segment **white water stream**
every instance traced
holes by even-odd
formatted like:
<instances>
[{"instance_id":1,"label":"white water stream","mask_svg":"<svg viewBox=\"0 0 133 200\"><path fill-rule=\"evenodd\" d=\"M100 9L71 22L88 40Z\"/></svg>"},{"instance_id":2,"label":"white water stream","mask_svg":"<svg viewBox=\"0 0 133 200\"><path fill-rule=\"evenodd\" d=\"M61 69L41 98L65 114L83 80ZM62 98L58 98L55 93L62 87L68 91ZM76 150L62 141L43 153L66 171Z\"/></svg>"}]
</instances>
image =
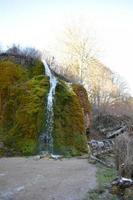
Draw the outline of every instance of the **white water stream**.
<instances>
[{"instance_id":1,"label":"white water stream","mask_svg":"<svg viewBox=\"0 0 133 200\"><path fill-rule=\"evenodd\" d=\"M53 104L54 98L56 86L57 84L57 80L56 78L52 73L46 61L43 59L42 61L45 67L45 73L49 78L50 84L50 88L47 99L47 108L46 121L46 125L43 133L41 134L40 139L40 152L44 152L45 151L49 153L53 154L53 139L52 135L53 127L53 117L54 119Z\"/></svg>"}]
</instances>

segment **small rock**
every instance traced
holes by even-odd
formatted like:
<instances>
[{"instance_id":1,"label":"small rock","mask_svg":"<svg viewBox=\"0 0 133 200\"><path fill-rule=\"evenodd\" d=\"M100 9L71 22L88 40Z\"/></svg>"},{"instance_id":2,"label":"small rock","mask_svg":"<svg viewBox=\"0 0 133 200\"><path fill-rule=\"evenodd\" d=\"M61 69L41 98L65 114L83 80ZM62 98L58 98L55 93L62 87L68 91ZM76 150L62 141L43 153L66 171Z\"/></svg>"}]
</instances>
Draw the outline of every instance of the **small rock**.
<instances>
[{"instance_id":1,"label":"small rock","mask_svg":"<svg viewBox=\"0 0 133 200\"><path fill-rule=\"evenodd\" d=\"M36 160L40 160L41 159L40 155L37 155L32 159Z\"/></svg>"},{"instance_id":2,"label":"small rock","mask_svg":"<svg viewBox=\"0 0 133 200\"><path fill-rule=\"evenodd\" d=\"M50 157L51 158L56 160L61 159L64 157L61 155L57 155L51 154Z\"/></svg>"}]
</instances>

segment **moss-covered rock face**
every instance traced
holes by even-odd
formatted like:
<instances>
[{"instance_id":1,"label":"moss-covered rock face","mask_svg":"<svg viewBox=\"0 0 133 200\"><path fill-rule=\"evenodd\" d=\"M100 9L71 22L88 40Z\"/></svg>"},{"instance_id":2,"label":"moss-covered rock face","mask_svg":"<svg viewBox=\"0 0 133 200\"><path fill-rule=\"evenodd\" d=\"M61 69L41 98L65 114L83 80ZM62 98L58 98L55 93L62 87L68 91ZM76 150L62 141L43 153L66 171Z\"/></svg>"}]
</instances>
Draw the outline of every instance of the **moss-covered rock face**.
<instances>
[{"instance_id":1,"label":"moss-covered rock face","mask_svg":"<svg viewBox=\"0 0 133 200\"><path fill-rule=\"evenodd\" d=\"M88 134L89 129L91 125L91 118L92 118L91 114L92 108L90 102L89 103L87 92L83 86L78 84L72 84L72 87L74 91L79 99L80 103L84 113L84 118L86 133Z\"/></svg>"},{"instance_id":2,"label":"moss-covered rock face","mask_svg":"<svg viewBox=\"0 0 133 200\"><path fill-rule=\"evenodd\" d=\"M32 77L45 74L45 71L43 63L39 60L35 59L37 60L33 60L35 61L31 64L27 66L26 66L28 73L29 77L32 78Z\"/></svg>"},{"instance_id":3,"label":"moss-covered rock face","mask_svg":"<svg viewBox=\"0 0 133 200\"><path fill-rule=\"evenodd\" d=\"M37 153L39 145L39 137L43 130L45 130L46 115L46 111L47 97L49 90L49 79L44 74L44 67L41 61L37 60L29 66L19 65L14 61L6 59L4 60L0 60L0 155L32 155ZM56 88L56 92L54 102L54 118L53 129L54 153L58 153L63 154L67 156L72 155L78 155L87 152L87 141L85 133L84 108L84 104L79 97L79 93L77 91L82 88L78 85L72 86L69 84L67 84L63 81L59 80ZM86 107L88 113L89 109L86 100L84 100Z\"/></svg>"},{"instance_id":4,"label":"moss-covered rock face","mask_svg":"<svg viewBox=\"0 0 133 200\"><path fill-rule=\"evenodd\" d=\"M82 85L76 84L72 84L72 87L74 91L78 97L82 108L83 108L84 113L90 113L92 109L90 102L89 102L87 93L85 89Z\"/></svg>"},{"instance_id":5,"label":"moss-covered rock face","mask_svg":"<svg viewBox=\"0 0 133 200\"><path fill-rule=\"evenodd\" d=\"M66 85L63 81L59 81L58 85L57 85L55 98L54 109L54 129L53 133L54 143L54 151L57 153L62 153L68 155L78 155L87 151L87 142L85 132L84 119L84 115L79 99L76 94L72 89L71 85Z\"/></svg>"},{"instance_id":6,"label":"moss-covered rock face","mask_svg":"<svg viewBox=\"0 0 133 200\"><path fill-rule=\"evenodd\" d=\"M4 143L5 152L1 148L1 154L6 154L6 151L10 152L13 155L19 154L22 155L30 155L36 153L38 144L38 138L41 130L44 125L46 109L46 101L47 95L49 88L49 81L47 77L43 75L38 75L37 68L39 69L36 64L35 67L34 72L36 72L32 79L29 79L29 71L23 67L14 63L10 61L0 61L0 71L2 72L2 76L0 76L0 135L0 141Z\"/></svg>"},{"instance_id":7,"label":"moss-covered rock face","mask_svg":"<svg viewBox=\"0 0 133 200\"><path fill-rule=\"evenodd\" d=\"M32 79L19 88L15 88L11 91L10 102L9 108L13 108L16 101L17 105L16 110L14 117L13 115L13 123L10 130L6 139L6 145L16 150L16 152L19 152L24 155L29 154L35 153L37 149L37 143L40 131L43 125L45 116L44 113L46 113L46 108L45 104L49 86L49 83L47 78L41 75L42 76L37 76Z\"/></svg>"}]
</instances>

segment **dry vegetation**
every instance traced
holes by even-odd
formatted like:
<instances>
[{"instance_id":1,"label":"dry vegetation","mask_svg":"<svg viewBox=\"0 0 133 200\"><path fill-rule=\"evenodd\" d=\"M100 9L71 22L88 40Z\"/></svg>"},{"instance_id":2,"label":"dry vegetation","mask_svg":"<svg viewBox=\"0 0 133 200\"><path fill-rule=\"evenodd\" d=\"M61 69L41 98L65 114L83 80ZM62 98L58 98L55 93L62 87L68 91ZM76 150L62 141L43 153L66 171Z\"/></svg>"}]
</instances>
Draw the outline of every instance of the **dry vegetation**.
<instances>
[{"instance_id":1,"label":"dry vegetation","mask_svg":"<svg viewBox=\"0 0 133 200\"><path fill-rule=\"evenodd\" d=\"M121 176L133 179L133 131L131 130L129 130L129 132L119 136L116 138L115 147L116 163L117 170L119 171L120 176Z\"/></svg>"}]
</instances>

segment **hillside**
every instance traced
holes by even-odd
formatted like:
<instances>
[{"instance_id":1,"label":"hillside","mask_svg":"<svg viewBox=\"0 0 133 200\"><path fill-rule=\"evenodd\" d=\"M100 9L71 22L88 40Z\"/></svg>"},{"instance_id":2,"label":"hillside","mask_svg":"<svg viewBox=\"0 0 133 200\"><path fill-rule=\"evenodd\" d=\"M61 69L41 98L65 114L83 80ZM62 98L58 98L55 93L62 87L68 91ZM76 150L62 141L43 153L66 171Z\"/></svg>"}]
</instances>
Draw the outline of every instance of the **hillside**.
<instances>
[{"instance_id":1,"label":"hillside","mask_svg":"<svg viewBox=\"0 0 133 200\"><path fill-rule=\"evenodd\" d=\"M19 55L12 55L8 54L8 56L2 54L0 57L0 69L2 76L0 76L0 155L12 156L13 155L30 155L37 154L39 150L39 137L43 130L44 132L47 119L46 113L47 105L47 97L50 86L49 79L45 74L45 68L43 64L40 59L29 59L26 57ZM53 135L54 152L69 155L75 155L83 153L87 151L86 125L87 121L85 119L89 114L91 109L88 100L86 93L84 92L82 96L82 101L87 103L82 104L81 99L77 94L74 88L78 88L82 91L82 86L78 85L73 86L73 87L69 84L58 78L58 83L56 89L54 103L53 107L54 109L54 117L53 130L52 137ZM84 105L86 109L84 113Z\"/></svg>"}]
</instances>

